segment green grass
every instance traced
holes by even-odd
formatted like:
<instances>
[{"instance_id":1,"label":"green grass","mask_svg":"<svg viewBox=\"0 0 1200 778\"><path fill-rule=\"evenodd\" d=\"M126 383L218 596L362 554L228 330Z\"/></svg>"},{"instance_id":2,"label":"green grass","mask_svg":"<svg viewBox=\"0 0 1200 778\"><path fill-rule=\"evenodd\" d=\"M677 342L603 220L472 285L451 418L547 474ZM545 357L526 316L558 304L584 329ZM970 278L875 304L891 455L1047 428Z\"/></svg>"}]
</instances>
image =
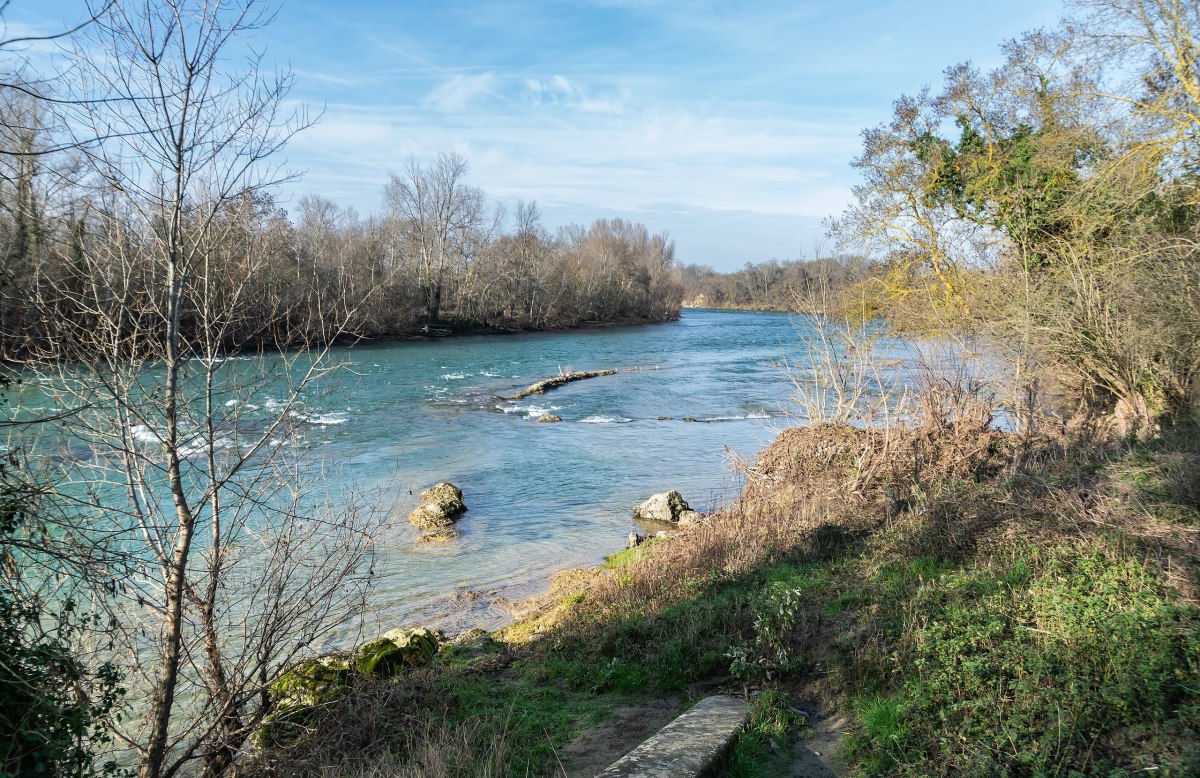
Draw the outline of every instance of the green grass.
<instances>
[{"instance_id":1,"label":"green grass","mask_svg":"<svg viewBox=\"0 0 1200 778\"><path fill-rule=\"evenodd\" d=\"M506 745L506 770L509 775L537 774L553 760L555 750L581 728L595 724L609 715L609 701L522 679L497 683L495 679L482 675L450 677L439 688L452 703L444 723L450 727L470 725L476 727L476 735L482 743L503 740Z\"/></svg>"},{"instance_id":2,"label":"green grass","mask_svg":"<svg viewBox=\"0 0 1200 778\"><path fill-rule=\"evenodd\" d=\"M881 683L889 692L863 700L855 707L861 729L849 749L868 775L1066 775L1110 775L1115 771L1162 767L1155 756L1192 737L1200 709L1200 610L1179 605L1156 569L1113 544L1094 541L1087 546L1019 546L1008 559L980 569L946 570L927 580L908 603L891 603L911 613L904 637L896 641L898 677Z\"/></svg>"},{"instance_id":3,"label":"green grass","mask_svg":"<svg viewBox=\"0 0 1200 778\"><path fill-rule=\"evenodd\" d=\"M790 744L797 733L806 723L802 717L794 712L789 695L776 691L764 691L752 700L749 719L745 729L736 742L729 759L725 774L729 778L771 778L783 774L790 758Z\"/></svg>"},{"instance_id":4,"label":"green grass","mask_svg":"<svg viewBox=\"0 0 1200 778\"><path fill-rule=\"evenodd\" d=\"M653 554L658 543L662 542L663 538L651 538L638 545L606 556L601 568L613 570L629 567L637 561Z\"/></svg>"}]
</instances>

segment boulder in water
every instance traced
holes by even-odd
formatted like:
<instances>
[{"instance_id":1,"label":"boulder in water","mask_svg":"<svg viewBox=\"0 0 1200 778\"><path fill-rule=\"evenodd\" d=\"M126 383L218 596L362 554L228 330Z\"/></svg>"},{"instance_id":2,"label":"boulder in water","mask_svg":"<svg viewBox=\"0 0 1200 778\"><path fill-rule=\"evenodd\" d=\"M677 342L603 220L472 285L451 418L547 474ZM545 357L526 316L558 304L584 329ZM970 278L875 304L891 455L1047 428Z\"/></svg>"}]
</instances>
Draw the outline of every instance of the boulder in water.
<instances>
[{"instance_id":1,"label":"boulder in water","mask_svg":"<svg viewBox=\"0 0 1200 778\"><path fill-rule=\"evenodd\" d=\"M423 503L444 503L458 506L457 510L465 510L462 490L448 482L440 482L420 493L420 498Z\"/></svg>"},{"instance_id":2,"label":"boulder in water","mask_svg":"<svg viewBox=\"0 0 1200 778\"><path fill-rule=\"evenodd\" d=\"M681 513L690 510L689 506L682 496L678 491L674 490L653 495L645 501L633 509L633 517L638 520L643 520L674 523L678 521Z\"/></svg>"},{"instance_id":3,"label":"boulder in water","mask_svg":"<svg viewBox=\"0 0 1200 778\"><path fill-rule=\"evenodd\" d=\"M451 526L441 526L427 529L418 536L417 541L424 543L449 542L458 539L460 535L459 531Z\"/></svg>"},{"instance_id":4,"label":"boulder in water","mask_svg":"<svg viewBox=\"0 0 1200 778\"><path fill-rule=\"evenodd\" d=\"M420 506L408 514L408 521L421 529L435 529L449 527L455 522L458 516L458 512L452 510L441 503L428 503Z\"/></svg>"},{"instance_id":5,"label":"boulder in water","mask_svg":"<svg viewBox=\"0 0 1200 778\"><path fill-rule=\"evenodd\" d=\"M451 526L467 508L464 503L462 491L457 487L447 482L441 482L420 493L421 504L407 516L408 521L419 528L428 529L437 529Z\"/></svg>"},{"instance_id":6,"label":"boulder in water","mask_svg":"<svg viewBox=\"0 0 1200 778\"><path fill-rule=\"evenodd\" d=\"M561 422L562 418L555 414L547 413L537 417L536 422L543 423L554 423Z\"/></svg>"}]
</instances>

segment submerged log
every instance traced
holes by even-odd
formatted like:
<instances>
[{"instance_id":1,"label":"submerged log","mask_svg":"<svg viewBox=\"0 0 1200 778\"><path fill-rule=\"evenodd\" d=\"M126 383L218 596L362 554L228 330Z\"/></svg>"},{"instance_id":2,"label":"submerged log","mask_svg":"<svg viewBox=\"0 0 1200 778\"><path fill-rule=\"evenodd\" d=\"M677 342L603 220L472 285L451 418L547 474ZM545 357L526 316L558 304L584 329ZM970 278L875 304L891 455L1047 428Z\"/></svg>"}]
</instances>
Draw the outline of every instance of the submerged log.
<instances>
[{"instance_id":1,"label":"submerged log","mask_svg":"<svg viewBox=\"0 0 1200 778\"><path fill-rule=\"evenodd\" d=\"M553 377L536 383L524 389L512 396L511 400L519 400L533 394L542 394L551 389L557 388L571 382L596 377L617 374L616 370L608 369L596 371L580 371L562 374Z\"/></svg>"}]
</instances>

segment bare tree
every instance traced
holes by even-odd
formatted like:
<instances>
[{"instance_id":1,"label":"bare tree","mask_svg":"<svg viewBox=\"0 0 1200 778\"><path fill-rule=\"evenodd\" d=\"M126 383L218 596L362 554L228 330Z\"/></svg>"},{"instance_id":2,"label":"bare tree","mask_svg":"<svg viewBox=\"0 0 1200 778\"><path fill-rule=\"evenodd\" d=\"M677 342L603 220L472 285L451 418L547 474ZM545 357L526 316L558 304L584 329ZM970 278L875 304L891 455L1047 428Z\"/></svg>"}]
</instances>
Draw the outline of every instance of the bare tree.
<instances>
[{"instance_id":1,"label":"bare tree","mask_svg":"<svg viewBox=\"0 0 1200 778\"><path fill-rule=\"evenodd\" d=\"M427 326L438 323L448 273L456 264L464 262L478 250L480 233L485 225L483 192L463 182L469 168L466 160L456 153L444 152L427 168L415 159L410 160L404 176L392 175L385 189L385 198L393 218L397 220L404 253L418 270L418 284L422 291Z\"/></svg>"},{"instance_id":2,"label":"bare tree","mask_svg":"<svg viewBox=\"0 0 1200 778\"><path fill-rule=\"evenodd\" d=\"M24 360L61 404L79 409L66 429L77 456L59 495L67 515L91 517L95 529L85 541L122 557L129 572L120 585L110 627L139 701L131 726L113 721L116 735L136 752L140 776L171 776L198 759L210 776L222 773L270 710L269 686L298 653L346 621L360 605L369 579L370 533L365 516L304 486L320 474L289 455L303 427L318 381L334 368L326 349L354 316L353 304L338 295L316 297L318 330L304 332L314 348L244 361L227 360L230 350L249 343L246 309L273 310L255 299L269 254L259 232L243 229L262 194L284 179L268 160L307 119L280 111L291 77L266 73L261 55L245 47L240 38L271 19L259 0L211 3L188 0L148 0L108 5L77 41L73 53L78 94L62 104L87 162L94 192L77 259L80 282L45 285L37 302L42 311L70 310L70 317L50 318ZM244 70L223 70L232 61L245 61ZM293 345L293 333L283 333L279 345Z\"/></svg>"}]
</instances>

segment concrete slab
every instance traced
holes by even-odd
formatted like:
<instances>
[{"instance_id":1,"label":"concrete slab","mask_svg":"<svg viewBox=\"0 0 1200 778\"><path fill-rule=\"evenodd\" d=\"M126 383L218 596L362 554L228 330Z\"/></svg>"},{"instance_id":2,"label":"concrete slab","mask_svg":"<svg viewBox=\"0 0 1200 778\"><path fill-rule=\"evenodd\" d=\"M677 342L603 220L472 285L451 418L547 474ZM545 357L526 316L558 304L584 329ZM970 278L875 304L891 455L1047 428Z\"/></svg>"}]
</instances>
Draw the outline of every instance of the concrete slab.
<instances>
[{"instance_id":1,"label":"concrete slab","mask_svg":"<svg viewBox=\"0 0 1200 778\"><path fill-rule=\"evenodd\" d=\"M749 706L745 700L719 695L705 698L600 774L597 778L695 778L712 774L742 729L749 715Z\"/></svg>"}]
</instances>

